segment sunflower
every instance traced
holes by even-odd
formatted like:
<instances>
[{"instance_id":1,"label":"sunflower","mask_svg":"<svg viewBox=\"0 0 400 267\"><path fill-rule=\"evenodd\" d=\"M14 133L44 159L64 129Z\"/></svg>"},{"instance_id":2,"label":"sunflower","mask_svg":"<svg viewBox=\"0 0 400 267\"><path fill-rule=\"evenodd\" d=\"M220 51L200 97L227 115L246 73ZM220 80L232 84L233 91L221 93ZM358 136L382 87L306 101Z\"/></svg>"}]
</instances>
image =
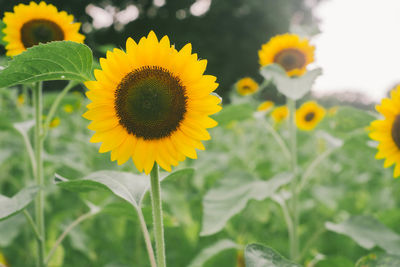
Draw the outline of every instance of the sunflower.
<instances>
[{"instance_id":1,"label":"sunflower","mask_svg":"<svg viewBox=\"0 0 400 267\"><path fill-rule=\"evenodd\" d=\"M70 104L66 104L66 106L65 104L63 108L64 112L71 114L69 113L72 113L74 111L74 107Z\"/></svg>"},{"instance_id":2,"label":"sunflower","mask_svg":"<svg viewBox=\"0 0 400 267\"><path fill-rule=\"evenodd\" d=\"M309 44L309 41L306 39L300 39L300 37L294 34L288 34L278 35L270 39L270 41L263 45L262 44L261 50L258 51L259 57L259 62L262 67L271 64L275 63L280 65L286 71L288 76L300 76L306 72L306 66L310 63L314 61L314 53L315 47Z\"/></svg>"},{"instance_id":3,"label":"sunflower","mask_svg":"<svg viewBox=\"0 0 400 267\"><path fill-rule=\"evenodd\" d=\"M288 118L289 112L289 110L287 106L281 106L276 108L272 111L271 116L276 123L278 123Z\"/></svg>"},{"instance_id":4,"label":"sunflower","mask_svg":"<svg viewBox=\"0 0 400 267\"><path fill-rule=\"evenodd\" d=\"M19 106L23 106L25 102L25 95L23 94L19 94L17 98L17 105Z\"/></svg>"},{"instance_id":5,"label":"sunflower","mask_svg":"<svg viewBox=\"0 0 400 267\"><path fill-rule=\"evenodd\" d=\"M178 52L165 35L159 42L155 34L152 30L147 37L143 37L137 45L133 39L129 38L126 43L126 52L116 49L107 53L106 58L101 58L100 63L102 70L95 70L96 81L89 81L85 83L89 90L86 95L92 101L88 106L88 111L82 116L92 121L88 128L96 131L90 141L95 143L102 142L99 153L111 151L111 161L117 160L118 164L122 164L131 158L139 171L148 174L156 161L164 170L171 171L171 165L175 166L186 158L197 158L196 149L205 149L201 141L211 139L207 129L216 126L217 122L208 117L221 109L220 98L211 93L217 88L216 77L203 74L207 64L207 60L198 60L197 55L191 53L192 48L190 43L186 45Z\"/></svg>"},{"instance_id":6,"label":"sunflower","mask_svg":"<svg viewBox=\"0 0 400 267\"><path fill-rule=\"evenodd\" d=\"M309 101L305 103L296 111L296 123L297 127L301 130L308 131L314 129L318 123L322 120L325 115L326 112L324 108L319 105L314 101Z\"/></svg>"},{"instance_id":7,"label":"sunflower","mask_svg":"<svg viewBox=\"0 0 400 267\"><path fill-rule=\"evenodd\" d=\"M254 93L257 92L257 91L259 87L258 83L253 80L253 79L249 77L246 77L239 80L236 85L237 90L239 94L245 96L245 95L249 95Z\"/></svg>"},{"instance_id":8,"label":"sunflower","mask_svg":"<svg viewBox=\"0 0 400 267\"><path fill-rule=\"evenodd\" d=\"M274 102L270 101L265 101L263 102L258 106L257 111L262 112L267 112L271 110L274 106Z\"/></svg>"},{"instance_id":9,"label":"sunflower","mask_svg":"<svg viewBox=\"0 0 400 267\"><path fill-rule=\"evenodd\" d=\"M14 56L20 54L28 48L41 43L45 43L53 41L57 41L68 40L83 43L85 37L79 33L80 23L73 23L74 18L72 15L68 15L65 11L58 12L57 8L51 4L47 5L44 1L38 4L31 1L29 5L20 4L14 7L14 12L6 12L3 21L6 25L3 31L5 35L3 39L7 43L6 48L8 56Z\"/></svg>"},{"instance_id":10,"label":"sunflower","mask_svg":"<svg viewBox=\"0 0 400 267\"><path fill-rule=\"evenodd\" d=\"M379 142L378 147L378 152L376 155L376 159L386 159L384 163L385 168L389 167L395 164L394 173L394 177L396 178L400 176L400 86L399 86L391 92L391 98L382 100L381 104L376 107L377 111L385 117L380 120L376 120L371 123L370 131L370 138Z\"/></svg>"}]
</instances>

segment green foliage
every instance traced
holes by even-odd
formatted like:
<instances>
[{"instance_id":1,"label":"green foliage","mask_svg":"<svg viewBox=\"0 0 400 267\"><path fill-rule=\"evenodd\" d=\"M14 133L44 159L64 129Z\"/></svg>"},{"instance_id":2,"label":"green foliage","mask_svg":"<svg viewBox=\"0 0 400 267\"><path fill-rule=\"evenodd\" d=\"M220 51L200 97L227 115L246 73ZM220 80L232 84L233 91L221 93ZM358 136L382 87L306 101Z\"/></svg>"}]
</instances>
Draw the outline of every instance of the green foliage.
<instances>
[{"instance_id":1,"label":"green foliage","mask_svg":"<svg viewBox=\"0 0 400 267\"><path fill-rule=\"evenodd\" d=\"M245 104L234 105L230 105L223 108L220 112L213 116L213 118L217 121L220 126L225 126L234 121L242 121L247 119L251 117L254 111L254 107L248 103L243 103Z\"/></svg>"},{"instance_id":2,"label":"green foliage","mask_svg":"<svg viewBox=\"0 0 400 267\"><path fill-rule=\"evenodd\" d=\"M200 234L204 236L213 234L223 229L227 221L242 210L244 209L249 200L254 199L260 201L272 196L279 187L287 184L291 181L292 177L290 174L285 173L276 176L267 181L255 180L248 174L238 173L240 174L232 174L220 180L218 184L209 191L208 191L203 200L203 209L204 209L202 230Z\"/></svg>"},{"instance_id":3,"label":"green foliage","mask_svg":"<svg viewBox=\"0 0 400 267\"><path fill-rule=\"evenodd\" d=\"M4 37L3 29L4 31L5 25L4 23L1 19L0 22L0 45L4 45L5 47L6 43L3 39Z\"/></svg>"},{"instance_id":4,"label":"green foliage","mask_svg":"<svg viewBox=\"0 0 400 267\"><path fill-rule=\"evenodd\" d=\"M88 175L81 179L69 180L57 174L56 173L55 182L61 187L76 192L86 192L90 190L109 190L115 195L123 199L128 202L137 209L141 207L142 201L145 194L149 189L150 185L150 180L148 176L144 175L136 175L128 172L106 171L98 171ZM194 171L191 169L184 169L172 173L163 179L170 177L178 177Z\"/></svg>"},{"instance_id":5,"label":"green foliage","mask_svg":"<svg viewBox=\"0 0 400 267\"><path fill-rule=\"evenodd\" d=\"M362 258L357 262L356 267L385 267L400 266L400 257L395 255L384 254L380 253L382 254L371 254L366 256Z\"/></svg>"},{"instance_id":6,"label":"green foliage","mask_svg":"<svg viewBox=\"0 0 400 267\"><path fill-rule=\"evenodd\" d=\"M271 248L267 247L257 244L251 244L246 247L245 251L245 255L246 267L299 267L301 266L288 260L283 257L277 252Z\"/></svg>"},{"instance_id":7,"label":"green foliage","mask_svg":"<svg viewBox=\"0 0 400 267\"><path fill-rule=\"evenodd\" d=\"M90 48L85 45L69 41L57 41L31 47L26 51L16 56L10 61L8 66L4 70L0 71L0 88L13 86L19 84L25 84L42 81L55 80L73 80L83 82L92 79L92 52Z\"/></svg>"},{"instance_id":8,"label":"green foliage","mask_svg":"<svg viewBox=\"0 0 400 267\"><path fill-rule=\"evenodd\" d=\"M349 236L361 246L367 249L371 249L375 246L379 246L391 254L395 254L400 255L400 236L374 218L370 216L354 216L339 224L335 224L328 222L326 225L327 229L342 234Z\"/></svg>"},{"instance_id":9,"label":"green foliage","mask_svg":"<svg viewBox=\"0 0 400 267\"><path fill-rule=\"evenodd\" d=\"M32 202L38 191L38 187L34 186L29 186L31 187L24 188L11 198L5 197L7 196L0 195L0 220L3 220L14 215L22 210Z\"/></svg>"},{"instance_id":10,"label":"green foliage","mask_svg":"<svg viewBox=\"0 0 400 267\"><path fill-rule=\"evenodd\" d=\"M238 245L231 240L225 239L221 240L210 246L205 248L201 251L199 253L193 260L188 267L202 267L209 260L216 255L222 252L223 251L230 249L238 249L239 247Z\"/></svg>"},{"instance_id":11,"label":"green foliage","mask_svg":"<svg viewBox=\"0 0 400 267\"><path fill-rule=\"evenodd\" d=\"M292 99L297 100L305 96L311 89L311 88L318 76L322 75L322 69L318 68L307 72L303 75L299 77L289 77L283 68L276 64L272 64L261 68L260 72L266 81L271 81L275 84L278 91L287 97Z\"/></svg>"}]
</instances>

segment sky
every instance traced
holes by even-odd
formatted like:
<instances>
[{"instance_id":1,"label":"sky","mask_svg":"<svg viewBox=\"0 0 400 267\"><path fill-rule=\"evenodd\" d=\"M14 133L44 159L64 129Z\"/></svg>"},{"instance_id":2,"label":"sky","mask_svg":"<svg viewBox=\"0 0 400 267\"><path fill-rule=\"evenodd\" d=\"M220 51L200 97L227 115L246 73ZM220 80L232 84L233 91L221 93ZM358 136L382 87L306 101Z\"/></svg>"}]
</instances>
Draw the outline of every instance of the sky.
<instances>
[{"instance_id":1,"label":"sky","mask_svg":"<svg viewBox=\"0 0 400 267\"><path fill-rule=\"evenodd\" d=\"M320 28L322 33L315 37L312 42L316 47L316 65L323 67L324 75L318 78L314 87L314 92L323 94L336 91L349 91L362 92L369 96L373 101L379 101L389 89L400 82L400 0L327 0L319 5L315 11L316 16L321 19Z\"/></svg>"}]
</instances>

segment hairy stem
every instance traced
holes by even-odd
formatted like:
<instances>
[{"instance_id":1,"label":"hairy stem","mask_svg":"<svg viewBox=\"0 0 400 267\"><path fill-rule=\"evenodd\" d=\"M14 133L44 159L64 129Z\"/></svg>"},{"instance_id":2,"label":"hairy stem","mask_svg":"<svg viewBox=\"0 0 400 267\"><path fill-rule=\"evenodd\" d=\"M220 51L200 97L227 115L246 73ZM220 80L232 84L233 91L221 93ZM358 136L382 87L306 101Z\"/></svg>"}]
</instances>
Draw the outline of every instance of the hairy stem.
<instances>
[{"instance_id":1,"label":"hairy stem","mask_svg":"<svg viewBox=\"0 0 400 267\"><path fill-rule=\"evenodd\" d=\"M299 222L298 200L297 183L298 185L297 166L297 131L295 122L295 118L296 104L295 100L288 99L288 105L290 114L289 119L290 144L291 160L291 170L293 174L293 179L291 185L291 191L292 195L291 202L291 208L293 223L291 233L292 231L292 237L290 240L290 251L291 259L296 259L298 254L299 248L298 228Z\"/></svg>"},{"instance_id":2,"label":"hairy stem","mask_svg":"<svg viewBox=\"0 0 400 267\"><path fill-rule=\"evenodd\" d=\"M151 265L151 267L157 267L156 261L153 249L151 242L150 235L147 228L144 218L143 213L140 206L137 209L140 222L140 224L144 238L149 258Z\"/></svg>"},{"instance_id":3,"label":"hairy stem","mask_svg":"<svg viewBox=\"0 0 400 267\"><path fill-rule=\"evenodd\" d=\"M157 262L157 267L166 267L165 248L164 236L163 221L162 208L161 191L161 187L159 177L158 165L159 164L155 163L152 170L150 175L151 183L151 197L153 216L154 232L156 244Z\"/></svg>"},{"instance_id":4,"label":"hairy stem","mask_svg":"<svg viewBox=\"0 0 400 267\"><path fill-rule=\"evenodd\" d=\"M35 181L39 188L39 191L35 201L35 217L37 229L39 234L41 238L38 241L38 257L37 266L41 267L44 266L45 250L45 232L44 209L44 193L43 186L44 188L43 167L43 142L42 135L43 131L42 126L42 83L38 82L35 87L33 91L33 102L35 113L35 119L34 144L36 168L35 169Z\"/></svg>"}]
</instances>

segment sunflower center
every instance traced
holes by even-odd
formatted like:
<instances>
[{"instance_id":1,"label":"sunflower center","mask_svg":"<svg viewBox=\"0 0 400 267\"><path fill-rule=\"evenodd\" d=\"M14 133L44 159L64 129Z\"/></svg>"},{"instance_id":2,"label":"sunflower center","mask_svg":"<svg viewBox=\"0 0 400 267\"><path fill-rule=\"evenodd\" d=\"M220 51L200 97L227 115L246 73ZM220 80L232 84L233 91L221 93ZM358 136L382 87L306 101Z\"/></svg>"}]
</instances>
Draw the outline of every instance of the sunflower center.
<instances>
[{"instance_id":1,"label":"sunflower center","mask_svg":"<svg viewBox=\"0 0 400 267\"><path fill-rule=\"evenodd\" d=\"M31 47L40 43L45 43L53 41L59 41L64 40L64 33L60 26L53 22L45 19L34 19L36 20L31 20L22 25L21 32L21 40L25 48Z\"/></svg>"},{"instance_id":2,"label":"sunflower center","mask_svg":"<svg viewBox=\"0 0 400 267\"><path fill-rule=\"evenodd\" d=\"M392 138L394 142L398 148L399 150L400 148L400 115L397 115L392 126L391 135L392 133Z\"/></svg>"},{"instance_id":3,"label":"sunflower center","mask_svg":"<svg viewBox=\"0 0 400 267\"><path fill-rule=\"evenodd\" d=\"M300 69L304 67L306 62L306 58L304 54L300 51L296 49L288 48L290 49L285 49L276 54L274 58L274 63L276 63L282 66L286 71L290 71L294 69Z\"/></svg>"},{"instance_id":4,"label":"sunflower center","mask_svg":"<svg viewBox=\"0 0 400 267\"><path fill-rule=\"evenodd\" d=\"M305 117L305 121L309 122L313 120L315 116L315 113L314 112L310 112L308 113L307 113Z\"/></svg>"},{"instance_id":5,"label":"sunflower center","mask_svg":"<svg viewBox=\"0 0 400 267\"><path fill-rule=\"evenodd\" d=\"M185 88L178 77L173 76L168 70L160 67L151 66L147 66L135 70L126 75L119 84L115 93L115 106L120 123L129 133L147 140L159 139L170 136L173 132L177 130L186 112L186 101Z\"/></svg>"}]
</instances>

